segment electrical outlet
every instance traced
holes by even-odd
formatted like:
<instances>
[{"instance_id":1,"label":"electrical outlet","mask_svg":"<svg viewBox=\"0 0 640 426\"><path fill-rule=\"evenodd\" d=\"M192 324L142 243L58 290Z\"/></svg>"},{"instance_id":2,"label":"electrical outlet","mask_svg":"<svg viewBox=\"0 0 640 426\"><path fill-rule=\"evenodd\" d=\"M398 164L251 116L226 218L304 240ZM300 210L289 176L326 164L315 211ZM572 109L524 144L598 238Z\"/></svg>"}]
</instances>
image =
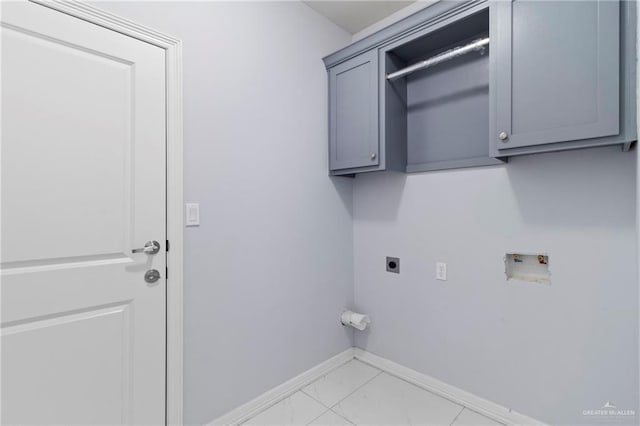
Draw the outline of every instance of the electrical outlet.
<instances>
[{"instance_id":1,"label":"electrical outlet","mask_svg":"<svg viewBox=\"0 0 640 426\"><path fill-rule=\"evenodd\" d=\"M447 264L442 262L437 262L436 265L436 279L446 281L447 279Z\"/></svg>"}]
</instances>

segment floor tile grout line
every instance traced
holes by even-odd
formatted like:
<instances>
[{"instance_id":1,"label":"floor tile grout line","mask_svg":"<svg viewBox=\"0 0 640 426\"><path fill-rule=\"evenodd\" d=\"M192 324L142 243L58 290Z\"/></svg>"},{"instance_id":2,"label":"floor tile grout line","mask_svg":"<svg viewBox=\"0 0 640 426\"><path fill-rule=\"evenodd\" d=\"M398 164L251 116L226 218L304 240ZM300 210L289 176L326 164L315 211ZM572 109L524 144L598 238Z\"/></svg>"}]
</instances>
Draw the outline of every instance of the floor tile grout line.
<instances>
[{"instance_id":1,"label":"floor tile grout line","mask_svg":"<svg viewBox=\"0 0 640 426\"><path fill-rule=\"evenodd\" d=\"M463 404L455 400L451 397L440 394L433 390L428 388L423 385L389 371L376 366L368 362L355 358L360 361L389 375L407 383L422 390L431 394L439 398L446 400L451 403L464 408L468 408Z\"/></svg>"},{"instance_id":2,"label":"floor tile grout line","mask_svg":"<svg viewBox=\"0 0 640 426\"><path fill-rule=\"evenodd\" d=\"M313 396L306 392L305 392L303 388L301 388L297 391L301 392L320 404L328 410L330 410L331 407L327 405Z\"/></svg>"},{"instance_id":3,"label":"floor tile grout line","mask_svg":"<svg viewBox=\"0 0 640 426\"><path fill-rule=\"evenodd\" d=\"M313 419L308 423L306 423L307 426L317 420L324 415L330 412L343 419L353 426L356 426L355 423L354 423L330 409L328 409L322 413L318 416Z\"/></svg>"},{"instance_id":4,"label":"floor tile grout line","mask_svg":"<svg viewBox=\"0 0 640 426\"><path fill-rule=\"evenodd\" d=\"M309 425L321 417L328 412L332 410L328 409L324 411L321 414L314 418L305 425Z\"/></svg>"},{"instance_id":5,"label":"floor tile grout line","mask_svg":"<svg viewBox=\"0 0 640 426\"><path fill-rule=\"evenodd\" d=\"M249 418L244 420L244 421L238 425L241 426L269 409L300 391L322 405L328 409L331 409L321 402L317 400L310 395L303 391L303 387L304 388L317 381L334 371L350 362L356 358L351 358L321 375L321 376L315 379L306 382L301 385L294 390L287 393L286 392L286 396L280 398L275 402L272 403L265 408L262 409Z\"/></svg>"},{"instance_id":6,"label":"floor tile grout line","mask_svg":"<svg viewBox=\"0 0 640 426\"><path fill-rule=\"evenodd\" d=\"M360 359L354 358L363 363L368 365L373 368L379 370L379 373L338 402L331 407L331 410L334 411L333 408L339 404L358 390L377 377L381 374L385 373L408 384L413 386L436 397L447 401L457 406L461 407L460 411L457 416L453 420L454 423L457 418L467 407L464 405L436 393L417 384L396 375L390 372ZM346 420L350 421L347 417Z\"/></svg>"},{"instance_id":7,"label":"floor tile grout line","mask_svg":"<svg viewBox=\"0 0 640 426\"><path fill-rule=\"evenodd\" d=\"M376 370L378 370L377 374L363 383L357 387L351 392L337 402L330 406L321 401L303 390L310 385L323 378L327 375L335 371L346 364L355 360L361 362L361 361L354 358L331 371L308 384L300 388L299 387L299 391L310 397L315 401L326 407L330 410L336 405L338 404L357 390L372 380L378 375L384 372L384 371L378 368L365 363L363 363Z\"/></svg>"},{"instance_id":8,"label":"floor tile grout line","mask_svg":"<svg viewBox=\"0 0 640 426\"><path fill-rule=\"evenodd\" d=\"M331 409L328 411L330 411L339 417L343 419L349 423L350 424L356 426L356 424L342 415L341 415L335 411Z\"/></svg>"},{"instance_id":9,"label":"floor tile grout line","mask_svg":"<svg viewBox=\"0 0 640 426\"><path fill-rule=\"evenodd\" d=\"M336 367L336 369L332 370L325 375L319 378L305 386L300 388L299 391L303 393L322 405L323 407L327 407L327 410L311 421L312 422L316 420L327 412L330 411L335 414L347 421L349 423L355 426L355 424L351 420L336 412L333 408L364 386L381 374L385 372L379 368L363 362L354 357L351 360L341 366L348 364L347 363L355 360L369 366L378 371L375 375L357 387L351 392L329 407L324 403L315 398L311 395L305 392L303 388L309 385L314 383L327 375L332 372L338 369L340 367Z\"/></svg>"},{"instance_id":10,"label":"floor tile grout line","mask_svg":"<svg viewBox=\"0 0 640 426\"><path fill-rule=\"evenodd\" d=\"M307 392L303 389L315 383L320 380L326 378L330 374L336 371L340 368L345 366L349 363L355 360L355 358L351 358L350 360L333 369L309 383L300 387L296 392L299 391L303 393L330 410L332 406L329 406L312 395Z\"/></svg>"},{"instance_id":11,"label":"floor tile grout line","mask_svg":"<svg viewBox=\"0 0 640 426\"><path fill-rule=\"evenodd\" d=\"M469 410L484 417L486 417L465 405L461 404L422 386L379 367L371 363L354 356L354 357L325 373L316 379L308 382L302 385L274 403L265 408L250 418L244 420L243 425L265 411L282 401L294 395L295 393L300 392L319 404L325 409L322 413L310 421L307 425L313 422L325 414L331 412L353 425L358 426L343 415L333 409L346 399L371 382L377 377L384 373L389 375L406 383L442 399L461 407L461 408L449 426L452 426L465 409ZM317 399L308 393L304 391L304 388L312 384L354 360L362 363L378 371L375 375L357 387L352 391L337 402L330 406Z\"/></svg>"},{"instance_id":12,"label":"floor tile grout line","mask_svg":"<svg viewBox=\"0 0 640 426\"><path fill-rule=\"evenodd\" d=\"M356 388L351 392L334 404L329 408L333 411L333 408L352 395L360 389L375 379L375 378L384 373L385 372L379 369L377 367L378 373L362 384ZM350 421L349 419L346 420ZM345 416L340 416L343 417Z\"/></svg>"},{"instance_id":13,"label":"floor tile grout line","mask_svg":"<svg viewBox=\"0 0 640 426\"><path fill-rule=\"evenodd\" d=\"M450 424L450 426L452 426L455 422L457 419L462 413L466 408L466 406L462 406L461 410L459 412L454 418Z\"/></svg>"}]
</instances>

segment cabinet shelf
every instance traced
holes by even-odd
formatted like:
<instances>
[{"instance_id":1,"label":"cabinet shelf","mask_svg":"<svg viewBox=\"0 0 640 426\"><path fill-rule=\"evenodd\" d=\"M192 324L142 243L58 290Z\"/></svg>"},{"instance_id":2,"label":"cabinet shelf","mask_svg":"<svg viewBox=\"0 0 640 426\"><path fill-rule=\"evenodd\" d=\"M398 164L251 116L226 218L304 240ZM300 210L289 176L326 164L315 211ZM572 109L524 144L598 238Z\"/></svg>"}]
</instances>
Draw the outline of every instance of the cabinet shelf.
<instances>
[{"instance_id":1,"label":"cabinet shelf","mask_svg":"<svg viewBox=\"0 0 640 426\"><path fill-rule=\"evenodd\" d=\"M483 49L467 53L423 70L416 71L401 79L384 81L384 95L382 99L383 119L396 133L387 131L384 136L387 143L398 143L406 146L406 172L418 172L452 168L473 167L503 163L489 156L489 59L490 45ZM384 76L478 39L489 37L489 13L487 8L476 13L460 19L435 31L427 29L382 48L381 53L385 58Z\"/></svg>"}]
</instances>

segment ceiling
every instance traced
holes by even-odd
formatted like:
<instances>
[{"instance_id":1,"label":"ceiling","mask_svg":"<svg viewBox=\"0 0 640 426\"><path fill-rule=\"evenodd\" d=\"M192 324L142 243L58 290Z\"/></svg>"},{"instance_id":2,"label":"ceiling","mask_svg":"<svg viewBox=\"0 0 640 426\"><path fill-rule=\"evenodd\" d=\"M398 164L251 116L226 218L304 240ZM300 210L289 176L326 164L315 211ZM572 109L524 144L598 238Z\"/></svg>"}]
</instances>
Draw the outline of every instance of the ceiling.
<instances>
[{"instance_id":1,"label":"ceiling","mask_svg":"<svg viewBox=\"0 0 640 426\"><path fill-rule=\"evenodd\" d=\"M411 1L346 1L308 0L303 2L339 26L352 34L356 33L376 22L415 2L415 0Z\"/></svg>"}]
</instances>

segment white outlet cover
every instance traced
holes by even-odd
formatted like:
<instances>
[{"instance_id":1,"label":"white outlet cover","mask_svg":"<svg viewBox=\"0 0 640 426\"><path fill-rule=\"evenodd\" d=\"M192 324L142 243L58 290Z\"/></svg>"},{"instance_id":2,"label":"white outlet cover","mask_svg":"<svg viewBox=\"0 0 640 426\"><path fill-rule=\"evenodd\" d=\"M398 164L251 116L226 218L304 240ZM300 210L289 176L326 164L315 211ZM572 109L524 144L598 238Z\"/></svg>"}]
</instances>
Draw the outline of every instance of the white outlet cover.
<instances>
[{"instance_id":1,"label":"white outlet cover","mask_svg":"<svg viewBox=\"0 0 640 426\"><path fill-rule=\"evenodd\" d=\"M447 264L442 262L437 262L436 265L436 279L446 281L447 279Z\"/></svg>"},{"instance_id":2,"label":"white outlet cover","mask_svg":"<svg viewBox=\"0 0 640 426\"><path fill-rule=\"evenodd\" d=\"M200 222L199 221L199 203L185 203L185 226L199 226Z\"/></svg>"}]
</instances>

